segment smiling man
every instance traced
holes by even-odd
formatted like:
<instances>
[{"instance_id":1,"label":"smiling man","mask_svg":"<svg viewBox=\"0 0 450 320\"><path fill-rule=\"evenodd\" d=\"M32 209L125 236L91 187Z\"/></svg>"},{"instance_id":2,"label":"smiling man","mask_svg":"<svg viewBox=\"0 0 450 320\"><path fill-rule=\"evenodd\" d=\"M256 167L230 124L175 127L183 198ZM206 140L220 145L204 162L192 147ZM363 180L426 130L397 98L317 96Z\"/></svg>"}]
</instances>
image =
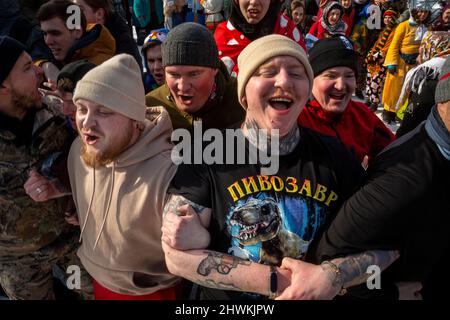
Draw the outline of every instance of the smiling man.
<instances>
[{"instance_id":1,"label":"smiling man","mask_svg":"<svg viewBox=\"0 0 450 320\"><path fill-rule=\"evenodd\" d=\"M207 28L196 23L184 23L171 30L162 46L162 63L165 73L165 84L147 95L146 100L147 106L158 106L163 105L169 113L174 129L183 128L193 131L193 121L202 121L203 129L215 128L220 129L226 128L243 120L244 112L238 101L236 94L236 81L229 76L225 67L218 57L217 46L211 33Z\"/></svg>"},{"instance_id":2,"label":"smiling man","mask_svg":"<svg viewBox=\"0 0 450 320\"><path fill-rule=\"evenodd\" d=\"M351 100L356 86L357 62L357 56L350 41L343 36L319 40L309 52L309 58L314 74L314 83L312 91L313 99L307 103L299 118L299 123L303 126L308 127L323 134L336 137L353 153L361 163L367 155L371 160L385 147L394 140L394 136L378 117L372 113L367 105Z\"/></svg>"},{"instance_id":3,"label":"smiling man","mask_svg":"<svg viewBox=\"0 0 450 320\"><path fill-rule=\"evenodd\" d=\"M163 225L163 247L169 271L192 281L200 285L199 297L205 299L244 299L261 297L253 293L273 298L284 291L289 285L297 270L291 265L301 265L314 248L313 241L317 239L340 205L360 182L362 170L358 163L335 138L324 136L297 125L296 120L310 95L313 79L313 72L303 49L294 41L282 35L269 35L256 40L247 46L239 57L238 94L239 100L246 112L246 117L241 126L247 143L261 147L255 140L252 131L264 129L273 134L278 129L280 137L279 171L270 177L261 174L261 165L247 162L243 164L180 165L169 189L171 196L165 210ZM336 286L329 281L337 277L331 263L314 267L321 273L313 287L318 289L311 296L318 298L332 298L355 275L361 276L360 270L366 270L368 265L376 262L376 254L353 260L354 264L341 267L350 276ZM235 150L248 156L249 150Z\"/></svg>"}]
</instances>

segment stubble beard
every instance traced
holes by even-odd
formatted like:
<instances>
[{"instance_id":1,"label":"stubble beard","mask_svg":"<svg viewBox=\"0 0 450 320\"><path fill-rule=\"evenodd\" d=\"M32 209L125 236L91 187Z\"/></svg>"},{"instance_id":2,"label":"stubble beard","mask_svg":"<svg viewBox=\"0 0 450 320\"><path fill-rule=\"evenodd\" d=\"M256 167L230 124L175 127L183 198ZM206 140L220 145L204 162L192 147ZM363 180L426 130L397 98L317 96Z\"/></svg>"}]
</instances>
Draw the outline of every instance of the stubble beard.
<instances>
[{"instance_id":1,"label":"stubble beard","mask_svg":"<svg viewBox=\"0 0 450 320\"><path fill-rule=\"evenodd\" d=\"M89 151L84 142L81 148L81 155L84 162L88 167L97 167L104 166L116 160L119 155L128 147L133 137L132 123L130 122L126 128L123 128L123 134L114 141L110 141L109 143L103 151Z\"/></svg>"}]
</instances>

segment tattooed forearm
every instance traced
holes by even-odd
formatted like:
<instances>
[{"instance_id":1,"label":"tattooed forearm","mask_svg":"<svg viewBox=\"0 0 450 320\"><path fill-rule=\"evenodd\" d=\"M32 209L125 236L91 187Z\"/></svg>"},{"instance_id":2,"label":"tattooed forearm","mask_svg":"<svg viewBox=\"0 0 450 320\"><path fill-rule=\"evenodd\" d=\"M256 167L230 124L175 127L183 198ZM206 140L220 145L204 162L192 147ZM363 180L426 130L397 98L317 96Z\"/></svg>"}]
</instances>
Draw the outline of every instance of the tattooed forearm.
<instances>
[{"instance_id":1,"label":"tattooed forearm","mask_svg":"<svg viewBox=\"0 0 450 320\"><path fill-rule=\"evenodd\" d=\"M217 282L211 279L201 280L197 279L195 282L200 285L211 288L227 290L241 290L240 287L237 286L231 283Z\"/></svg>"},{"instance_id":2,"label":"tattooed forearm","mask_svg":"<svg viewBox=\"0 0 450 320\"><path fill-rule=\"evenodd\" d=\"M218 273L226 275L229 274L232 269L237 268L238 265L250 265L252 262L244 260L231 256L217 253L213 252L209 252L205 251L208 256L200 262L197 269L197 273L203 276L209 275L214 268Z\"/></svg>"},{"instance_id":3,"label":"tattooed forearm","mask_svg":"<svg viewBox=\"0 0 450 320\"><path fill-rule=\"evenodd\" d=\"M177 208L188 203L198 215L199 214L207 207L204 207L189 200L181 196L177 195L172 195L170 199L167 203L164 208L163 216L164 216L169 212L173 212L177 214L178 214Z\"/></svg>"},{"instance_id":4,"label":"tattooed forearm","mask_svg":"<svg viewBox=\"0 0 450 320\"><path fill-rule=\"evenodd\" d=\"M374 265L378 266L382 270L386 269L390 265L399 257L399 253L396 251L388 251L374 250L372 251L367 251L360 254L347 256L343 258L332 259L332 262L339 268L340 274L340 280L335 277L333 284L337 283L344 287L348 287L362 283L368 279L371 274L367 272L369 266Z\"/></svg>"}]
</instances>

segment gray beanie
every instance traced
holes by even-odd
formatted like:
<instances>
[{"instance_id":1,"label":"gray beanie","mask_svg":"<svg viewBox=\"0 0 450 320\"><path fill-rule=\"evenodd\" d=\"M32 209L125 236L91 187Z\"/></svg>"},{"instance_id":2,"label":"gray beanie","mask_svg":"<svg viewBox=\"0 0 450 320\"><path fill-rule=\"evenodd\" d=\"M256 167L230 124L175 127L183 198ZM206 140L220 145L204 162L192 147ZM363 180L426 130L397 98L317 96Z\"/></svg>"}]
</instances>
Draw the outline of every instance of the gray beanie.
<instances>
[{"instance_id":1,"label":"gray beanie","mask_svg":"<svg viewBox=\"0 0 450 320\"><path fill-rule=\"evenodd\" d=\"M169 32L165 42L162 45L162 66L179 65L202 66L206 67L218 68L219 64L218 50L212 33L204 26L197 23L189 22L178 25Z\"/></svg>"},{"instance_id":2,"label":"gray beanie","mask_svg":"<svg viewBox=\"0 0 450 320\"><path fill-rule=\"evenodd\" d=\"M448 56L442 68L441 75L439 79L439 81L436 87L435 96L435 102L438 103L444 103L450 100L450 56Z\"/></svg>"}]
</instances>

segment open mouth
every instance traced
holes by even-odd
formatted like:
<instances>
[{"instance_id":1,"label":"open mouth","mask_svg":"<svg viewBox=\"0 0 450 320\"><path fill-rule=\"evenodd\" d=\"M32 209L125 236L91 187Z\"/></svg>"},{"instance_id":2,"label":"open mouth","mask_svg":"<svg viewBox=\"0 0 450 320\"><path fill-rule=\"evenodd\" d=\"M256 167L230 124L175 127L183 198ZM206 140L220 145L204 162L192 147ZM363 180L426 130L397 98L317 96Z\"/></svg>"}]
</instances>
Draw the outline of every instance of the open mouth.
<instances>
[{"instance_id":1,"label":"open mouth","mask_svg":"<svg viewBox=\"0 0 450 320\"><path fill-rule=\"evenodd\" d=\"M249 9L248 11L247 9L248 16L252 18L257 18L259 14L260 11L256 9Z\"/></svg>"},{"instance_id":2,"label":"open mouth","mask_svg":"<svg viewBox=\"0 0 450 320\"><path fill-rule=\"evenodd\" d=\"M341 93L333 92L335 93L331 93L330 92L329 97L335 100L342 100L346 97L346 93Z\"/></svg>"},{"instance_id":3,"label":"open mouth","mask_svg":"<svg viewBox=\"0 0 450 320\"><path fill-rule=\"evenodd\" d=\"M83 135L85 144L89 145L93 145L98 141L99 137L95 135L89 134L85 134Z\"/></svg>"},{"instance_id":4,"label":"open mouth","mask_svg":"<svg viewBox=\"0 0 450 320\"><path fill-rule=\"evenodd\" d=\"M192 103L193 96L189 95L179 95L179 97L182 101L183 103L188 104Z\"/></svg>"},{"instance_id":5,"label":"open mouth","mask_svg":"<svg viewBox=\"0 0 450 320\"><path fill-rule=\"evenodd\" d=\"M51 49L53 55L56 56L60 54L61 50L59 49Z\"/></svg>"},{"instance_id":6,"label":"open mouth","mask_svg":"<svg viewBox=\"0 0 450 320\"><path fill-rule=\"evenodd\" d=\"M270 99L269 98L269 103L272 108L278 110L286 110L290 109L293 103L293 100L289 98L285 97L275 97Z\"/></svg>"}]
</instances>

